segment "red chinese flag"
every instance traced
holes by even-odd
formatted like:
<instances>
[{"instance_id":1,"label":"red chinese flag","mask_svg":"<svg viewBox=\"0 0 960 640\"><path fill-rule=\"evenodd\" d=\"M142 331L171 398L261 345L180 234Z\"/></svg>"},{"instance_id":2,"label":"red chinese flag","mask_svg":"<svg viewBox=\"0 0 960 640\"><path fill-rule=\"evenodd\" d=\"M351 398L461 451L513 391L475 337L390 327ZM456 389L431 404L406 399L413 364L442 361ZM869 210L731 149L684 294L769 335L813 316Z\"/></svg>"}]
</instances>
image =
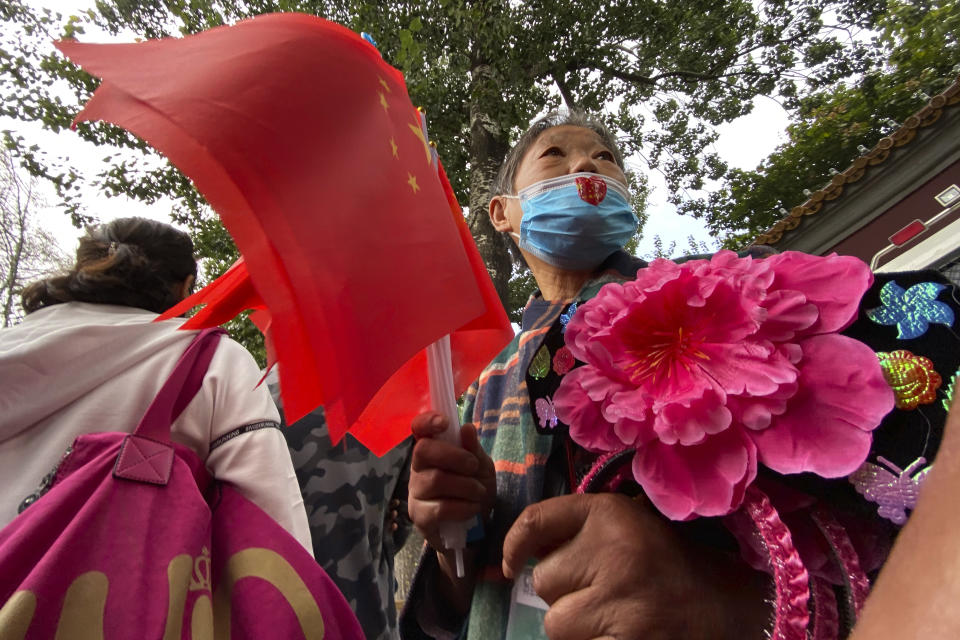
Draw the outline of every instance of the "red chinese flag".
<instances>
[{"instance_id":1,"label":"red chinese flag","mask_svg":"<svg viewBox=\"0 0 960 640\"><path fill-rule=\"evenodd\" d=\"M509 325L457 208L438 176L419 118L408 97L401 73L384 63L375 49L354 33L329 21L300 14L273 14L182 38L127 44L94 45L65 41L56 46L103 82L77 119L110 121L136 134L169 158L196 186L220 215L245 260L218 280L202 325L224 321L228 309L261 308L266 314L279 367L286 414L292 422L323 403L334 441L349 429L375 453L383 453L409 434L409 417L428 406L423 348L449 332L463 371L456 371L460 388L510 339Z\"/></svg>"}]
</instances>

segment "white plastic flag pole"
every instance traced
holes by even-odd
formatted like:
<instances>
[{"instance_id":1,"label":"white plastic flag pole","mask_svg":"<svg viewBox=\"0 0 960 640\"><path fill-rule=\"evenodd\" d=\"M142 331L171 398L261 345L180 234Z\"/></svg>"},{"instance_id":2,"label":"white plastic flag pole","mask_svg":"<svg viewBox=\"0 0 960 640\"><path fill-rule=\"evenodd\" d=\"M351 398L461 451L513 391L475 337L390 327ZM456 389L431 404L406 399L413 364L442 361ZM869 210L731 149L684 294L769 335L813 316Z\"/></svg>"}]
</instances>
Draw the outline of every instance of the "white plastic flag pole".
<instances>
[{"instance_id":1,"label":"white plastic flag pole","mask_svg":"<svg viewBox=\"0 0 960 640\"><path fill-rule=\"evenodd\" d=\"M427 347L427 360L431 407L448 418L448 428L439 438L457 446L462 446L460 435L460 421L455 397L449 334ZM440 524L440 535L446 549L455 551L457 577L464 577L463 549L466 545L466 533L472 521L444 522Z\"/></svg>"}]
</instances>

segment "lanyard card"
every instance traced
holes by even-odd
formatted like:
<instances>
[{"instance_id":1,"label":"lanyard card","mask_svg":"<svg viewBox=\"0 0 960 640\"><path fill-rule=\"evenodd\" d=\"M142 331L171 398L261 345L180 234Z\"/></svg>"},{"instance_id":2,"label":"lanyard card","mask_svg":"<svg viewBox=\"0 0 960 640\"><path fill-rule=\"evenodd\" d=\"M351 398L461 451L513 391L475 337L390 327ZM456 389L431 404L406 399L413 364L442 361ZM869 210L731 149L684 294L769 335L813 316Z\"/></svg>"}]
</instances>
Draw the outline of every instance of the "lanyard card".
<instances>
[{"instance_id":1,"label":"lanyard card","mask_svg":"<svg viewBox=\"0 0 960 640\"><path fill-rule=\"evenodd\" d=\"M511 594L511 601L507 626L505 640L548 640L543 625L545 614L549 607L546 602L537 595L533 587L533 565L529 564L516 579Z\"/></svg>"}]
</instances>

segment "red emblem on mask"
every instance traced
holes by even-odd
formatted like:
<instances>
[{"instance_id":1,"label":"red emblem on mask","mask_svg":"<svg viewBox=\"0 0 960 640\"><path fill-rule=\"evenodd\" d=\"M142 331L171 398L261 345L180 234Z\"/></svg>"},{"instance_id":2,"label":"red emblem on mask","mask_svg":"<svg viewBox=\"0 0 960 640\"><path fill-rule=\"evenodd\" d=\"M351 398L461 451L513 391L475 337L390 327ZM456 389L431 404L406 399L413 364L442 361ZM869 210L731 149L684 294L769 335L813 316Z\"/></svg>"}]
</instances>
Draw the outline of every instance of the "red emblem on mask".
<instances>
[{"instance_id":1,"label":"red emblem on mask","mask_svg":"<svg viewBox=\"0 0 960 640\"><path fill-rule=\"evenodd\" d=\"M599 205L606 196L607 188L605 181L597 177L578 177L576 180L579 196L584 201L594 205Z\"/></svg>"}]
</instances>

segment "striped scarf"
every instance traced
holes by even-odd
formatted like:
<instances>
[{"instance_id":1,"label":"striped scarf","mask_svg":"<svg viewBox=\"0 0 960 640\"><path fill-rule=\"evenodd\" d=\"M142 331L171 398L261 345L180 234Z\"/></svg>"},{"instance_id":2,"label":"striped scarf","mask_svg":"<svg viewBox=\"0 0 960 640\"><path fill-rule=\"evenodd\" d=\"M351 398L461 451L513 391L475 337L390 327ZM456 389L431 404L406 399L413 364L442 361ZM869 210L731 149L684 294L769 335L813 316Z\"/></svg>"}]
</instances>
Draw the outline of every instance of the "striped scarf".
<instances>
[{"instance_id":1,"label":"striped scarf","mask_svg":"<svg viewBox=\"0 0 960 640\"><path fill-rule=\"evenodd\" d=\"M464 421L473 421L478 430L481 444L494 461L496 471L497 499L483 554L479 559L482 565L474 593L467 633L468 640L500 640L505 634L512 585L501 573L502 546L505 535L524 508L543 499L546 467L555 436L538 434L526 382L526 373L546 334L559 319L567 304L546 302L535 293L523 313L522 330L485 370L467 392L464 405ZM645 262L623 253L617 253L604 266L608 268L600 277L588 282L577 297L578 303L592 298L604 284L632 279Z\"/></svg>"}]
</instances>

